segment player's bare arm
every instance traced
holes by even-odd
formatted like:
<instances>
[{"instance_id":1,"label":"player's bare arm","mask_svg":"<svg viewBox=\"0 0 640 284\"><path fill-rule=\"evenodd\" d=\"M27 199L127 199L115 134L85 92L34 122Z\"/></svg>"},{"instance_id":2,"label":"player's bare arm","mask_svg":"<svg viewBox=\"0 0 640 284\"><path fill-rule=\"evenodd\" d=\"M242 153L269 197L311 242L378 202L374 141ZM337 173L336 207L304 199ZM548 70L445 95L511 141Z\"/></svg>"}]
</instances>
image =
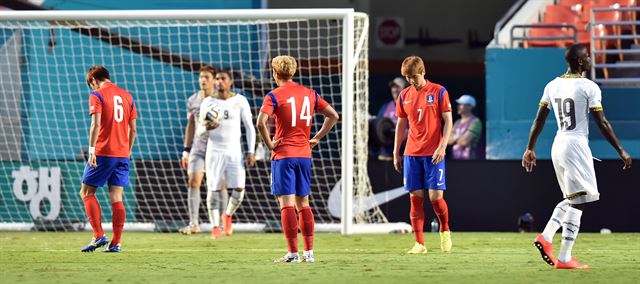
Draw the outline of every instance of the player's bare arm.
<instances>
[{"instance_id":1,"label":"player's bare arm","mask_svg":"<svg viewBox=\"0 0 640 284\"><path fill-rule=\"evenodd\" d=\"M252 114L251 109L248 103L248 101L244 100L244 104L242 108L241 119L242 119L242 123L245 129L245 134L248 147L248 151L246 156L245 163L250 168L255 166L256 159L254 154L255 150L256 140L256 131L254 126L252 122Z\"/></svg>"},{"instance_id":2,"label":"player's bare arm","mask_svg":"<svg viewBox=\"0 0 640 284\"><path fill-rule=\"evenodd\" d=\"M541 103L538 109L538 111L531 127L527 147L522 159L522 167L524 167L527 172L532 172L534 167L536 166L536 160L535 147L538 138L543 129L548 115L550 111L545 103Z\"/></svg>"},{"instance_id":3,"label":"player's bare arm","mask_svg":"<svg viewBox=\"0 0 640 284\"><path fill-rule=\"evenodd\" d=\"M266 113L260 112L257 119L256 126L261 137L268 149L272 150L278 146L281 141L281 139L275 141L271 139L267 125L267 122L269 117Z\"/></svg>"},{"instance_id":4,"label":"player's bare arm","mask_svg":"<svg viewBox=\"0 0 640 284\"><path fill-rule=\"evenodd\" d=\"M314 136L313 138L309 140L309 145L310 143L311 148L315 147L323 137L327 135L329 131L333 128L339 119L339 114L330 106L326 106L320 113L326 117L321 128Z\"/></svg>"},{"instance_id":5,"label":"player's bare arm","mask_svg":"<svg viewBox=\"0 0 640 284\"><path fill-rule=\"evenodd\" d=\"M397 120L394 142L395 140L393 153L394 159L394 167L397 172L402 173L402 157L400 151L401 146L406 137L406 132L408 120L406 117L398 117L398 122Z\"/></svg>"},{"instance_id":6,"label":"player's bare arm","mask_svg":"<svg viewBox=\"0 0 640 284\"><path fill-rule=\"evenodd\" d=\"M129 123L129 147L130 153L131 153L137 134L137 123L136 119L132 119Z\"/></svg>"},{"instance_id":7,"label":"player's bare arm","mask_svg":"<svg viewBox=\"0 0 640 284\"><path fill-rule=\"evenodd\" d=\"M601 107L596 109L591 109L590 111L600 131L605 138L614 148L618 153L621 159L624 163L623 170L629 169L632 163L632 159L630 155L623 148L614 132L613 128L605 116Z\"/></svg>"},{"instance_id":8,"label":"player's bare arm","mask_svg":"<svg viewBox=\"0 0 640 284\"><path fill-rule=\"evenodd\" d=\"M188 159L189 153L191 149L192 142L195 131L196 126L195 125L195 117L192 115L190 115L187 121L187 126L186 124L185 131L184 148L181 160L181 164L184 170L188 168Z\"/></svg>"},{"instance_id":9,"label":"player's bare arm","mask_svg":"<svg viewBox=\"0 0 640 284\"><path fill-rule=\"evenodd\" d=\"M451 136L453 123L452 118L452 113L450 111L442 113L442 117L444 122L443 133L442 141L436 150L433 156L433 164L439 164L444 159L446 152L446 148L448 144L449 137Z\"/></svg>"},{"instance_id":10,"label":"player's bare arm","mask_svg":"<svg viewBox=\"0 0 640 284\"><path fill-rule=\"evenodd\" d=\"M97 167L96 158L95 148L98 136L101 126L101 113L95 113L91 115L90 137L89 154L88 162L91 167L95 168Z\"/></svg>"}]
</instances>

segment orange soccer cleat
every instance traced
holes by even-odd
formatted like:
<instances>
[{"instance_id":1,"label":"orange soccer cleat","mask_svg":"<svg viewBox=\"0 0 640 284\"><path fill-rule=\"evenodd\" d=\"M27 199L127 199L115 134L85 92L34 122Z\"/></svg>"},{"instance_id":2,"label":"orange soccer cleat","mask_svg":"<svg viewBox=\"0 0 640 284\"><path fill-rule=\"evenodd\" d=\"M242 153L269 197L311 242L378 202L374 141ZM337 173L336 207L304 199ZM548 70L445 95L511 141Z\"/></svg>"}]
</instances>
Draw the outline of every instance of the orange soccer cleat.
<instances>
[{"instance_id":1,"label":"orange soccer cleat","mask_svg":"<svg viewBox=\"0 0 640 284\"><path fill-rule=\"evenodd\" d=\"M554 256L553 255L553 244L545 240L542 234L538 234L540 235L537 235L534 241L534 246L539 250L543 260L544 261L548 264L552 266L556 264L556 260Z\"/></svg>"},{"instance_id":2,"label":"orange soccer cleat","mask_svg":"<svg viewBox=\"0 0 640 284\"><path fill-rule=\"evenodd\" d=\"M225 213L225 214L222 215L222 223L223 221L224 232L226 236L231 236L233 232L232 225L232 216Z\"/></svg>"},{"instance_id":3,"label":"orange soccer cleat","mask_svg":"<svg viewBox=\"0 0 640 284\"><path fill-rule=\"evenodd\" d=\"M222 238L222 235L220 227L213 227L212 229L210 238L213 239L218 239Z\"/></svg>"},{"instance_id":4,"label":"orange soccer cleat","mask_svg":"<svg viewBox=\"0 0 640 284\"><path fill-rule=\"evenodd\" d=\"M570 262L564 263L558 260L555 265L555 268L558 269L589 269L589 266L587 265L581 264L577 259L573 258L572 258Z\"/></svg>"}]
</instances>

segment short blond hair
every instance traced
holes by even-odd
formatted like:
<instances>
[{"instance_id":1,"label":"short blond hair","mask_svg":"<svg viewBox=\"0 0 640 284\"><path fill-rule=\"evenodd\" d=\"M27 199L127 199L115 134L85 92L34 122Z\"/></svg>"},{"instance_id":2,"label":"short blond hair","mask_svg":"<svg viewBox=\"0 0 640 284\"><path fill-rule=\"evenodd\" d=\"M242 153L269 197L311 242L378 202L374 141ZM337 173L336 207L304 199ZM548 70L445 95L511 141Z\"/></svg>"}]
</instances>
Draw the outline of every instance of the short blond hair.
<instances>
[{"instance_id":1,"label":"short blond hair","mask_svg":"<svg viewBox=\"0 0 640 284\"><path fill-rule=\"evenodd\" d=\"M281 55L273 58L271 64L274 71L282 80L287 80L291 79L294 75L297 69L297 64L295 58L285 55Z\"/></svg>"},{"instance_id":2,"label":"short blond hair","mask_svg":"<svg viewBox=\"0 0 640 284\"><path fill-rule=\"evenodd\" d=\"M410 76L425 73L425 68L423 60L420 57L416 56L408 56L410 57L405 58L402 64L401 71L402 76Z\"/></svg>"}]
</instances>

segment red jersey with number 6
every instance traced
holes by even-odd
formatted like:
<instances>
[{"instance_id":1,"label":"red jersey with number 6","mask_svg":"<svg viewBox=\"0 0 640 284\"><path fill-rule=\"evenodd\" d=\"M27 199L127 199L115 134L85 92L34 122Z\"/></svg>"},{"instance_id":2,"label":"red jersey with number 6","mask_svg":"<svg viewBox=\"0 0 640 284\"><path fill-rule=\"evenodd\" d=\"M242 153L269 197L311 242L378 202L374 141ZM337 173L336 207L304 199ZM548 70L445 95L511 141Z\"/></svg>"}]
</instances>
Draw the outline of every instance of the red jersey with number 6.
<instances>
[{"instance_id":1,"label":"red jersey with number 6","mask_svg":"<svg viewBox=\"0 0 640 284\"><path fill-rule=\"evenodd\" d=\"M396 108L396 113L399 118L407 118L409 123L409 133L404 155L409 156L432 156L435 152L441 142L442 136L442 113L451 112L451 106L448 93L443 86L428 81L419 91L413 85L401 91Z\"/></svg>"},{"instance_id":2,"label":"red jersey with number 6","mask_svg":"<svg viewBox=\"0 0 640 284\"><path fill-rule=\"evenodd\" d=\"M129 138L129 122L137 117L137 109L133 98L130 93L111 82L106 82L101 87L90 94L89 103L89 111L90 115L97 114L101 115L101 125L96 144L96 156L117 157L130 157Z\"/></svg>"},{"instance_id":3,"label":"red jersey with number 6","mask_svg":"<svg viewBox=\"0 0 640 284\"><path fill-rule=\"evenodd\" d=\"M311 149L309 142L312 119L316 110L321 112L329 105L317 92L291 81L268 93L265 97L260 111L270 116L275 115L276 133L273 141L282 139L280 143L272 152L272 159L277 160L285 158L312 158Z\"/></svg>"}]
</instances>

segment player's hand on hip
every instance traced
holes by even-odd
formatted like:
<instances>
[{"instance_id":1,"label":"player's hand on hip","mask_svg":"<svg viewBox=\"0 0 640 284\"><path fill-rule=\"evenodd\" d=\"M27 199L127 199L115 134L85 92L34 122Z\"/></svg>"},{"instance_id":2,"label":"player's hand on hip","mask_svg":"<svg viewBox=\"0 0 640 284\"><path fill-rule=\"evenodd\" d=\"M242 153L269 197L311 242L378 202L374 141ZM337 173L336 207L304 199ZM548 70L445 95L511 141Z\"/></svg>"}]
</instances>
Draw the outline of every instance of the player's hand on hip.
<instances>
[{"instance_id":1,"label":"player's hand on hip","mask_svg":"<svg viewBox=\"0 0 640 284\"><path fill-rule=\"evenodd\" d=\"M394 168L398 173L402 173L403 163L403 161L402 156L394 154L393 162L394 164Z\"/></svg>"},{"instance_id":2,"label":"player's hand on hip","mask_svg":"<svg viewBox=\"0 0 640 284\"><path fill-rule=\"evenodd\" d=\"M88 163L90 167L95 168L97 167L96 155L94 154L90 154L89 156Z\"/></svg>"},{"instance_id":3,"label":"player's hand on hip","mask_svg":"<svg viewBox=\"0 0 640 284\"><path fill-rule=\"evenodd\" d=\"M313 148L319 143L319 140L317 139L310 139L309 142L310 147Z\"/></svg>"},{"instance_id":4,"label":"player's hand on hip","mask_svg":"<svg viewBox=\"0 0 640 284\"><path fill-rule=\"evenodd\" d=\"M255 166L256 162L256 161L254 153L248 153L246 159L246 165L251 168Z\"/></svg>"},{"instance_id":5,"label":"player's hand on hip","mask_svg":"<svg viewBox=\"0 0 640 284\"><path fill-rule=\"evenodd\" d=\"M217 122L211 121L207 121L209 122L206 122L205 126L207 130L211 130L216 128L219 127L220 124Z\"/></svg>"},{"instance_id":6,"label":"player's hand on hip","mask_svg":"<svg viewBox=\"0 0 640 284\"><path fill-rule=\"evenodd\" d=\"M620 156L621 159L624 163L623 170L625 170L631 168L632 163L632 159L629 153L628 153L624 150L621 151Z\"/></svg>"},{"instance_id":7,"label":"player's hand on hip","mask_svg":"<svg viewBox=\"0 0 640 284\"><path fill-rule=\"evenodd\" d=\"M536 156L535 151L531 150L526 150L523 156L522 161L522 167L525 168L526 172L532 172L534 167L536 166Z\"/></svg>"},{"instance_id":8,"label":"player's hand on hip","mask_svg":"<svg viewBox=\"0 0 640 284\"><path fill-rule=\"evenodd\" d=\"M438 147L435 152L432 159L432 163L435 165L436 165L443 161L445 157L446 152L446 148L444 147Z\"/></svg>"},{"instance_id":9,"label":"player's hand on hip","mask_svg":"<svg viewBox=\"0 0 640 284\"><path fill-rule=\"evenodd\" d=\"M267 147L271 150L275 149L280 144L282 140L282 137L281 139L275 140L273 140L269 143L267 143Z\"/></svg>"}]
</instances>

